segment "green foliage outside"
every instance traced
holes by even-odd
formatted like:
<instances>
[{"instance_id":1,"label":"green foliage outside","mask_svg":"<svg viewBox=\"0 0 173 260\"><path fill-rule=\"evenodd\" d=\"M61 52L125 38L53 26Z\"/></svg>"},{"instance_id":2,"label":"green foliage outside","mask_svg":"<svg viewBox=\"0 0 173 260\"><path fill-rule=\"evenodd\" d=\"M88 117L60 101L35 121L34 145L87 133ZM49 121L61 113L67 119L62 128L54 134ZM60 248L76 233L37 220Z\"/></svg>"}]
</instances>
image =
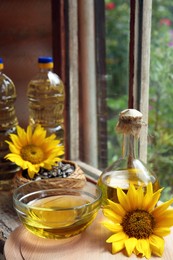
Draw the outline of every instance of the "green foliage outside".
<instances>
[{"instance_id":1,"label":"green foliage outside","mask_svg":"<svg viewBox=\"0 0 173 260\"><path fill-rule=\"evenodd\" d=\"M109 164L113 161L117 159L121 154L120 143L121 141L115 132L115 126L118 120L118 116L120 111L127 108L128 98L128 79L129 63L128 59L129 37L129 5L128 1L119 0L117 1L105 1L106 9L106 51L107 57L106 61L107 65L107 95L108 117L108 152ZM110 2L112 5L109 6Z\"/></svg>"},{"instance_id":2,"label":"green foliage outside","mask_svg":"<svg viewBox=\"0 0 173 260\"><path fill-rule=\"evenodd\" d=\"M151 43L150 81L149 119L149 130L148 161L149 167L155 172L159 179L162 186L166 187L163 193L162 201L168 199L173 195L173 86L173 5L171 0L154 0L153 3L152 22ZM115 132L115 126L118 120L118 115L121 110L127 108L128 104L128 71L129 66L128 61L129 49L129 14L130 12L129 1L118 0L110 1L105 1L106 7L106 35L107 57L107 67L108 83L107 103L109 112L108 125L108 150L109 164L120 156L121 152L121 148L119 136ZM109 3L114 3L114 8L110 8Z\"/></svg>"},{"instance_id":3,"label":"green foliage outside","mask_svg":"<svg viewBox=\"0 0 173 260\"><path fill-rule=\"evenodd\" d=\"M156 0L153 3L152 25L151 42L151 51L150 74L150 99L149 122L149 139L148 160L151 167L159 178L162 186L166 187L164 199L168 199L173 196L173 104L173 40L173 5L171 0L162 1Z\"/></svg>"}]
</instances>

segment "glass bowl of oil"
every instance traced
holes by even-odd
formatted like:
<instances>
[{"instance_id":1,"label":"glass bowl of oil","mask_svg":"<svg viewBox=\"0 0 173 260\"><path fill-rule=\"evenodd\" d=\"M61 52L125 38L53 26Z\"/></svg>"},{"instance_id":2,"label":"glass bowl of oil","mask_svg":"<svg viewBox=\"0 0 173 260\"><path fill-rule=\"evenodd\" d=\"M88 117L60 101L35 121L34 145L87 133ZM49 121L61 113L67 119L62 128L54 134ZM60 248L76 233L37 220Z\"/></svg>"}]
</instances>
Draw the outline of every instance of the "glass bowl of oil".
<instances>
[{"instance_id":1,"label":"glass bowl of oil","mask_svg":"<svg viewBox=\"0 0 173 260\"><path fill-rule=\"evenodd\" d=\"M89 182L85 182L82 187L75 186L68 189L68 180L65 180L66 186L67 187L55 185L53 187L45 184L44 180L34 181L25 184L14 190L13 195L13 204L20 220L27 230L40 237L52 239L60 239L69 238L79 234L87 228L94 220L101 205L101 201L102 193L99 187ZM53 180L49 180L50 184L57 181Z\"/></svg>"}]
</instances>

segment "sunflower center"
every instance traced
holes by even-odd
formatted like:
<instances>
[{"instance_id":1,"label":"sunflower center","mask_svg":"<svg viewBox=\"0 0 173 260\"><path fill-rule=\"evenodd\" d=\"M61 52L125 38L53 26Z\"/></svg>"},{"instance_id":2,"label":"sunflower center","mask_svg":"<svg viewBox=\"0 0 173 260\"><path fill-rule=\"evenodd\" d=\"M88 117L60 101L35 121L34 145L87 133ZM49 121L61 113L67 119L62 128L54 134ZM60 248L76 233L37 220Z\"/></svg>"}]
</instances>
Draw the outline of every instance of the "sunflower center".
<instances>
[{"instance_id":1,"label":"sunflower center","mask_svg":"<svg viewBox=\"0 0 173 260\"><path fill-rule=\"evenodd\" d=\"M153 216L151 214L144 210L140 210L138 209L127 213L124 217L121 225L123 226L123 229L126 234L130 237L134 237L138 239L145 239L149 237L153 232L153 229L155 225L155 220Z\"/></svg>"},{"instance_id":2,"label":"sunflower center","mask_svg":"<svg viewBox=\"0 0 173 260\"><path fill-rule=\"evenodd\" d=\"M31 162L32 164L36 164L41 163L44 159L44 154L43 150L39 147L31 144L31 145L24 146L21 150L21 156L23 159L23 160Z\"/></svg>"}]
</instances>

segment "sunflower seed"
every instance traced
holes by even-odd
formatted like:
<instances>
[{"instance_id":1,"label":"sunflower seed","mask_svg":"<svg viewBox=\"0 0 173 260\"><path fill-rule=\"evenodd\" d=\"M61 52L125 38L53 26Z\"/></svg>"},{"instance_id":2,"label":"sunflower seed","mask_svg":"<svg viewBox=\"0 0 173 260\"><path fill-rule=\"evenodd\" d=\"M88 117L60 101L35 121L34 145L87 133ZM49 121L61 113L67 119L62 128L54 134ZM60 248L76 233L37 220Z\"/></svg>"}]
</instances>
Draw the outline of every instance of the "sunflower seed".
<instances>
[{"instance_id":1,"label":"sunflower seed","mask_svg":"<svg viewBox=\"0 0 173 260\"><path fill-rule=\"evenodd\" d=\"M74 166L69 163L67 163L59 162L57 166L53 166L51 170L50 171L46 170L43 168L40 169L39 173L36 177L35 179L44 178L42 179L49 178L53 178L57 177L61 178L65 178L67 177L74 172L75 169Z\"/></svg>"},{"instance_id":2,"label":"sunflower seed","mask_svg":"<svg viewBox=\"0 0 173 260\"><path fill-rule=\"evenodd\" d=\"M75 170L71 168L70 168L66 170L66 173L70 174L71 173Z\"/></svg>"},{"instance_id":3,"label":"sunflower seed","mask_svg":"<svg viewBox=\"0 0 173 260\"><path fill-rule=\"evenodd\" d=\"M63 165L61 169L63 170L61 171L66 171L67 170L71 167L70 164L65 164L67 165Z\"/></svg>"}]
</instances>

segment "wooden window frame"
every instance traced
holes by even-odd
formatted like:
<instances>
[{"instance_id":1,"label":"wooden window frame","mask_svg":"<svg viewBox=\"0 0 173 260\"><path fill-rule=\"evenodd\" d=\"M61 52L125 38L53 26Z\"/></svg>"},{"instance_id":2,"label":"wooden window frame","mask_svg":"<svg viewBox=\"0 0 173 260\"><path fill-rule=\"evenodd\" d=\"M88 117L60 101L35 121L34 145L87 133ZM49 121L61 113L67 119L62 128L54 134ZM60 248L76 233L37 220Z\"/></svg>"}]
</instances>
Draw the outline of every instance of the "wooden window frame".
<instances>
[{"instance_id":1,"label":"wooden window frame","mask_svg":"<svg viewBox=\"0 0 173 260\"><path fill-rule=\"evenodd\" d=\"M140 146L140 159L145 162L147 162L147 154L148 118L149 96L149 82L150 60L150 51L151 29L152 5L152 0L145 1L139 0L131 1L130 6L131 10L130 25L130 41L129 64L130 64L129 69L129 108L135 108L141 111L143 115L143 127L141 131Z\"/></svg>"},{"instance_id":2,"label":"wooden window frame","mask_svg":"<svg viewBox=\"0 0 173 260\"><path fill-rule=\"evenodd\" d=\"M52 0L52 16L53 48L53 53L55 64L55 70L62 78L65 83L66 89L66 114L65 112L66 123L65 127L66 131L66 158L77 161L91 179L96 180L102 171L97 170L99 158L98 129L99 124L97 115L98 109L96 105L96 101L99 81L98 75L104 74L105 70L103 63L100 70L96 61L99 57L98 52L98 46L96 40L98 29L95 25L98 13L95 12L99 3L102 3L102 12L104 9L104 1L90 0L85 1L77 0L69 1L71 0ZM129 100L128 107L139 109L143 114L143 119L146 124L143 131L140 146L140 158L146 162L147 154L148 111L149 87L150 44L151 24L152 0L145 1L139 0L131 0L130 3L131 12L130 17L130 24L129 79ZM99 87L103 89L105 87L104 82ZM103 103L103 110L106 109L105 103ZM103 50L105 47L103 42ZM106 122L104 126L106 130Z\"/></svg>"}]
</instances>

